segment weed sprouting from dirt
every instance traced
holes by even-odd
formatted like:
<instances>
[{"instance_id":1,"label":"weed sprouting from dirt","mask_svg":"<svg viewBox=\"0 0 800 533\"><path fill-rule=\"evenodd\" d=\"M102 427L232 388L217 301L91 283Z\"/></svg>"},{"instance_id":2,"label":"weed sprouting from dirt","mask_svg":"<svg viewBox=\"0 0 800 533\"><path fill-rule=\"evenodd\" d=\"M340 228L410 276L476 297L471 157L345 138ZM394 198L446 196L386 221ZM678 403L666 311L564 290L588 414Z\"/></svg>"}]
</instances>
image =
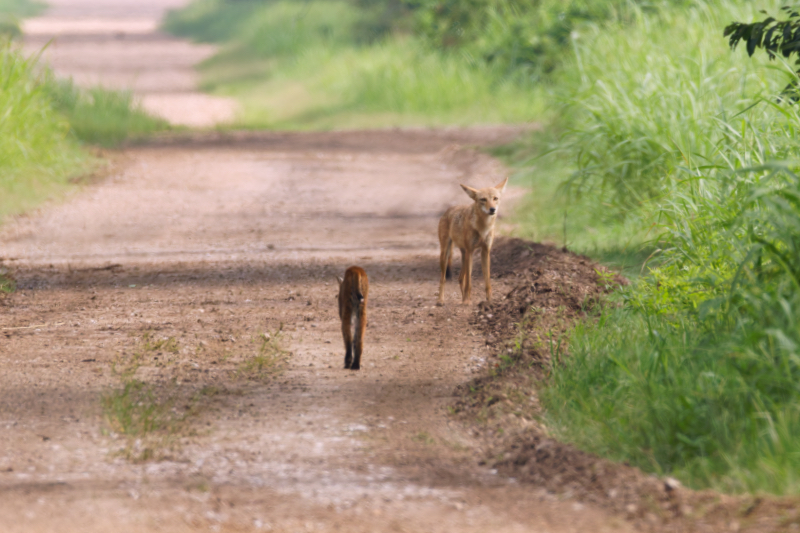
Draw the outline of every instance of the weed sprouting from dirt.
<instances>
[{"instance_id":1,"label":"weed sprouting from dirt","mask_svg":"<svg viewBox=\"0 0 800 533\"><path fill-rule=\"evenodd\" d=\"M159 339L154 338L151 333L145 333L143 336L143 344L142 349L147 352L163 351L175 354L179 353L179 349L177 341L174 337L163 338Z\"/></svg>"},{"instance_id":2,"label":"weed sprouting from dirt","mask_svg":"<svg viewBox=\"0 0 800 533\"><path fill-rule=\"evenodd\" d=\"M16 290L16 281L8 270L0 266L0 297L13 292Z\"/></svg>"},{"instance_id":3,"label":"weed sprouting from dirt","mask_svg":"<svg viewBox=\"0 0 800 533\"><path fill-rule=\"evenodd\" d=\"M164 352L179 353L178 341L173 337L157 339L149 333L145 333L139 348L130 355L120 354L112 363L112 373L119 381L119 386L103 393L101 399L104 417L110 432L122 436L127 442L118 452L121 456L136 462L163 458L176 447L179 438L192 432L187 421L200 412L205 399L214 395L213 391L206 387L194 393L176 378L147 381L137 376L145 363L147 356Z\"/></svg>"},{"instance_id":4,"label":"weed sprouting from dirt","mask_svg":"<svg viewBox=\"0 0 800 533\"><path fill-rule=\"evenodd\" d=\"M432 445L436 443L435 439L426 431L422 431L412 436L412 440L419 443L426 445Z\"/></svg>"},{"instance_id":5,"label":"weed sprouting from dirt","mask_svg":"<svg viewBox=\"0 0 800 533\"><path fill-rule=\"evenodd\" d=\"M258 353L255 355L242 361L239 365L236 371L236 377L250 380L259 381L270 378L279 373L283 370L288 353L284 348L282 342L283 338L282 333L283 325L282 323L276 331L264 333L255 339L255 342L259 343Z\"/></svg>"}]
</instances>

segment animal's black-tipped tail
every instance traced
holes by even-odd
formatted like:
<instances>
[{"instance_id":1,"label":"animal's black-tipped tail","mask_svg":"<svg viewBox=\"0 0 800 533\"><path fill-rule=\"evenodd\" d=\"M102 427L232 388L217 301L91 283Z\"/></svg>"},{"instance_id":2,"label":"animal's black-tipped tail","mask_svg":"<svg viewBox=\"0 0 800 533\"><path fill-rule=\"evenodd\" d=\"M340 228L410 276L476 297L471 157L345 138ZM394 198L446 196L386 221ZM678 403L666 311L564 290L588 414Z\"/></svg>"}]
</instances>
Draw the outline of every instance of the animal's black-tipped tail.
<instances>
[{"instance_id":1,"label":"animal's black-tipped tail","mask_svg":"<svg viewBox=\"0 0 800 533\"><path fill-rule=\"evenodd\" d=\"M452 272L451 267L449 264L446 268L445 274L446 280L448 280L452 279Z\"/></svg>"}]
</instances>

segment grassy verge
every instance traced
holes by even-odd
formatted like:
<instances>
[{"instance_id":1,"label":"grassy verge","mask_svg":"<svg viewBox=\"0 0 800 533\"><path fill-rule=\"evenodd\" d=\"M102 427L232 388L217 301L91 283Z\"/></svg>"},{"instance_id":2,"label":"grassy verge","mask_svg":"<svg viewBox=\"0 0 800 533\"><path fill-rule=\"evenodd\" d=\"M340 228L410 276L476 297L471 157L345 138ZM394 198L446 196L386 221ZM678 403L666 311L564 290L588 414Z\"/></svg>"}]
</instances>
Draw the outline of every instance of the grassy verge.
<instances>
[{"instance_id":1,"label":"grassy verge","mask_svg":"<svg viewBox=\"0 0 800 533\"><path fill-rule=\"evenodd\" d=\"M641 13L634 24L623 29L607 26L576 38L574 60L559 74L565 97L559 127L563 134L546 145L547 156L527 160L532 167L554 160L560 199L548 206L534 199L537 233L560 241L564 214L581 213L566 227L569 246L601 256L635 250L640 260L656 251L659 263L648 263L641 278L620 293L618 305L604 313L597 323L581 324L569 334L569 356L553 362L550 379L542 395L549 427L560 437L587 449L658 473L674 475L692 487L713 487L724 491L796 494L800 393L797 384L796 346L800 346L797 289L798 255L795 228L800 227L800 203L797 199L798 109L773 99L792 77L791 66L748 60L729 51L720 32L730 20L753 20L754 6L733 2L697 2L691 9L663 9ZM529 179L539 185L538 167ZM557 189L551 184L541 184L544 191ZM777 3L759 6L776 11Z\"/></svg>"},{"instance_id":2,"label":"grassy verge","mask_svg":"<svg viewBox=\"0 0 800 533\"><path fill-rule=\"evenodd\" d=\"M71 82L58 80L37 68L35 58L25 58L12 44L0 44L0 77L5 87L0 93L0 115L4 116L0 124L0 218L26 211L51 198L59 197L72 187L72 179L91 170L96 161L83 147L87 143L106 147L115 146L126 140L149 134L167 127L164 122L148 116L134 105L129 94L96 89L86 90L76 88Z\"/></svg>"},{"instance_id":3,"label":"grassy verge","mask_svg":"<svg viewBox=\"0 0 800 533\"><path fill-rule=\"evenodd\" d=\"M409 35L385 35L377 41L368 41L361 29L370 26L373 14L352 2L299 2L233 3L211 0L196 2L167 18L165 28L180 35L223 43L224 47L220 54L206 62L202 68L204 89L214 93L239 99L243 107L237 126L299 129L413 125L468 124L479 122L522 122L542 116L546 108L542 101L531 96L539 90L526 77L509 76L503 68L471 60L463 54L432 49L419 38Z\"/></svg>"},{"instance_id":4,"label":"grassy verge","mask_svg":"<svg viewBox=\"0 0 800 533\"><path fill-rule=\"evenodd\" d=\"M106 147L115 147L126 141L140 139L157 132L169 129L168 123L162 119L148 115L134 102L132 93L124 91L115 91L99 88L82 89L75 86L71 80L49 78L44 85L56 110L66 117L72 134L82 143Z\"/></svg>"},{"instance_id":5,"label":"grassy verge","mask_svg":"<svg viewBox=\"0 0 800 533\"><path fill-rule=\"evenodd\" d=\"M86 167L90 159L69 135L70 123L53 108L46 85L38 81L34 72L34 60L24 58L8 45L0 47L0 77L5 83L5 88L0 94L0 111L4 118L0 124L0 217L20 212L32 207L45 198L60 194L69 186L69 179Z\"/></svg>"}]
</instances>

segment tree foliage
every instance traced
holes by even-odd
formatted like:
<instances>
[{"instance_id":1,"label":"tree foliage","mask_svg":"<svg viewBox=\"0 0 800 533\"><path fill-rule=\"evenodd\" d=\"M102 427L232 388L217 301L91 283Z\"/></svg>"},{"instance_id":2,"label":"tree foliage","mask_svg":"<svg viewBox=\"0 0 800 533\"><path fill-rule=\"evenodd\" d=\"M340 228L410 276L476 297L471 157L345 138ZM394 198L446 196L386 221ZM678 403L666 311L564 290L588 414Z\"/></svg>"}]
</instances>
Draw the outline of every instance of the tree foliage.
<instances>
[{"instance_id":1,"label":"tree foliage","mask_svg":"<svg viewBox=\"0 0 800 533\"><path fill-rule=\"evenodd\" d=\"M785 6L780 9L786 13L787 20L779 20L771 16L759 22L749 23L733 22L726 27L723 36L729 38L730 49L735 49L740 42L744 42L748 55L752 57L757 49L763 49L767 54L769 59L773 60L779 55L788 59L794 57L798 73L800 74L800 13L796 8ZM800 96L800 87L795 79L784 89L783 94L789 94L792 101L797 101Z\"/></svg>"}]
</instances>

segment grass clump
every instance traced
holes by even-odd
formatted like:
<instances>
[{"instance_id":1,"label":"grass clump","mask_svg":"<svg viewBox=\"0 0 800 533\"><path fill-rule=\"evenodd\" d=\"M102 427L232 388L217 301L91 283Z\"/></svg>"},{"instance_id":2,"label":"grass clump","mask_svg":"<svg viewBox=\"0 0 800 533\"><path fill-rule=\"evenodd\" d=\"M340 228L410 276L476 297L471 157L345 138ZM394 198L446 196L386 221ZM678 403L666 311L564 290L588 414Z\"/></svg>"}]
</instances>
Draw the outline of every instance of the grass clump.
<instances>
[{"instance_id":1,"label":"grass clump","mask_svg":"<svg viewBox=\"0 0 800 533\"><path fill-rule=\"evenodd\" d=\"M243 359L239 364L235 374L238 378L258 381L262 381L270 378L282 371L288 355L288 352L283 348L282 333L282 325L274 332L267 332L258 337L256 341L259 345L258 353L254 356Z\"/></svg>"},{"instance_id":2,"label":"grass clump","mask_svg":"<svg viewBox=\"0 0 800 533\"><path fill-rule=\"evenodd\" d=\"M6 295L12 293L16 290L16 282L14 278L8 270L0 266L0 295Z\"/></svg>"},{"instance_id":3,"label":"grass clump","mask_svg":"<svg viewBox=\"0 0 800 533\"><path fill-rule=\"evenodd\" d=\"M151 354L166 351L172 353L178 353L178 344L174 338L156 339L145 333L140 347L129 357L121 355L112 363L112 374L119 380L120 386L104 393L101 398L104 417L110 431L123 437L126 443L119 453L133 461L144 461L161 458L176 446L177 439L187 433L189 419L198 414L203 393L193 393L186 387L182 387L176 378L149 382L137 376Z\"/></svg>"},{"instance_id":4,"label":"grass clump","mask_svg":"<svg viewBox=\"0 0 800 533\"><path fill-rule=\"evenodd\" d=\"M100 88L81 89L75 86L71 79L61 79L49 78L46 87L55 109L67 118L72 133L80 142L106 147L115 147L128 140L135 140L157 132L170 128L165 120L148 115L134 100L132 93L125 91L117 91Z\"/></svg>"}]
</instances>

